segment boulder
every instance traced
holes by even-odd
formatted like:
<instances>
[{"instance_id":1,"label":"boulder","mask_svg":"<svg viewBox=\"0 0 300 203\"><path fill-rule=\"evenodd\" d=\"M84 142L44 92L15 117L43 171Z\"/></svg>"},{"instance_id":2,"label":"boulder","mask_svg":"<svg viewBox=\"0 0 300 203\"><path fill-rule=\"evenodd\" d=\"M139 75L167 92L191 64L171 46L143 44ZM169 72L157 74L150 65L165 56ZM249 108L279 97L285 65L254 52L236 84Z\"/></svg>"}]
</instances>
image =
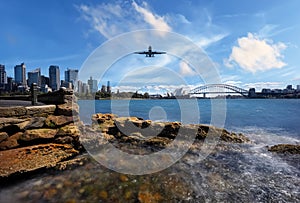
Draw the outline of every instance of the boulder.
<instances>
[{"instance_id":1,"label":"boulder","mask_svg":"<svg viewBox=\"0 0 300 203\"><path fill-rule=\"evenodd\" d=\"M31 141L37 139L53 139L55 136L57 132L57 129L43 128L39 129L34 129L26 130L25 132L20 138L21 141Z\"/></svg>"},{"instance_id":2,"label":"boulder","mask_svg":"<svg viewBox=\"0 0 300 203\"><path fill-rule=\"evenodd\" d=\"M296 154L300 154L300 145L298 144L299 145L287 144L277 144L279 145L275 145L268 148L268 151L279 153L285 153Z\"/></svg>"}]
</instances>

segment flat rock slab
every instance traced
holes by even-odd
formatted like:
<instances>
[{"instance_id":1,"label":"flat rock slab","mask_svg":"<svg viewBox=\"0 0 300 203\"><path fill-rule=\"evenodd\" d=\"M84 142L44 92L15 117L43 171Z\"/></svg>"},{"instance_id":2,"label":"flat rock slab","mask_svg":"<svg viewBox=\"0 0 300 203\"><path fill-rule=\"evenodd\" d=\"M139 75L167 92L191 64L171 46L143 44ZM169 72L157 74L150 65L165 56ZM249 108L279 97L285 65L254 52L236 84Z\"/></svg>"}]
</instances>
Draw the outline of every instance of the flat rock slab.
<instances>
[{"instance_id":1,"label":"flat rock slab","mask_svg":"<svg viewBox=\"0 0 300 203\"><path fill-rule=\"evenodd\" d=\"M40 145L30 146L26 147L8 150L4 151L0 151L0 178L8 177L12 175L35 171L36 170L44 168L50 168L55 167L58 163L78 154L80 152L76 150L70 145L66 144L42 144Z\"/></svg>"}]
</instances>

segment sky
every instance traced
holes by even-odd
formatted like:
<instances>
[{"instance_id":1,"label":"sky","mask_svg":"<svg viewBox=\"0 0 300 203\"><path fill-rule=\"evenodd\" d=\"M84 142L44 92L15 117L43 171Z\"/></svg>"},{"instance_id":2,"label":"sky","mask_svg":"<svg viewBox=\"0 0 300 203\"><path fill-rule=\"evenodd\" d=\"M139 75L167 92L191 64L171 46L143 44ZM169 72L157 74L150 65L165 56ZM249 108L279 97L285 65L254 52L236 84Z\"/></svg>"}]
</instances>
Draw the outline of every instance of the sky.
<instances>
[{"instance_id":1,"label":"sky","mask_svg":"<svg viewBox=\"0 0 300 203\"><path fill-rule=\"evenodd\" d=\"M24 1L12 0L8 1L0 0L1 25L0 38L0 64L4 64L8 75L13 77L13 66L24 62L28 72L40 67L43 75L48 75L48 69L50 65L59 65L61 72L61 79L64 79L64 72L67 68L78 69L103 83L109 80L114 88L133 89L144 89L150 87L170 88L174 89L185 86L194 87L210 82L205 73L210 72L207 68L216 69L216 77L220 78L220 82L237 86L246 89L254 87L258 90L262 88L284 88L289 84L300 85L300 21L300 0L253 0L249 1L231 0L224 1L214 0L176 0L123 1L87 0L66 0L38 1L28 0ZM178 40L171 37L173 33L199 47L202 51L199 55L199 66L205 67L199 72L187 59L180 57L189 52L188 46L181 46ZM106 54L121 54L107 67L105 61L99 61L87 72L87 65L94 58L101 57L104 47L112 44L112 50L105 50ZM150 59L140 55L127 54L131 50L142 51L147 49L150 44L157 51L167 51L167 55L160 55ZM157 31L157 34L131 37L130 33L148 29ZM130 39L122 44L117 42L125 35ZM210 65L204 64L203 60L205 57L211 61Z\"/></svg>"}]
</instances>

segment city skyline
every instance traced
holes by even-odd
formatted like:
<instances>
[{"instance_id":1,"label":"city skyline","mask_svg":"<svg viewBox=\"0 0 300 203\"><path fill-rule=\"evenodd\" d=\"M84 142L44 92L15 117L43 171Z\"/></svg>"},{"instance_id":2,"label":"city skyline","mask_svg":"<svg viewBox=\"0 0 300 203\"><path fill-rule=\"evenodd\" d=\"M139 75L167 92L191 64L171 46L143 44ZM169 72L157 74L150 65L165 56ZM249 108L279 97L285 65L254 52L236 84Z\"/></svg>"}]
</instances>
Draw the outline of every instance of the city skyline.
<instances>
[{"instance_id":1,"label":"city skyline","mask_svg":"<svg viewBox=\"0 0 300 203\"><path fill-rule=\"evenodd\" d=\"M21 2L13 0L0 5L0 12L7 17L0 20L2 27L0 42L3 47L0 51L0 64L5 64L7 76L13 76L13 69L15 65L24 62L28 71L41 67L41 75L47 75L48 66L58 64L61 70L61 77L68 68L75 68L80 70L83 63L93 50L105 42L123 33L143 29L158 29L178 33L189 39L202 48L215 65L219 72L223 83L235 85L248 89L252 87L259 89L263 87L278 88L285 88L289 83L296 87L300 82L300 73L298 69L300 59L297 55L300 45L300 27L297 21L299 15L297 9L300 5L299 1L292 0L284 3L276 0L271 2L251 1L242 2L230 0L225 2L215 1L177 1L176 4L169 0L161 2L151 1L87 1L77 0L71 3L58 1L42 2ZM199 81L194 78L195 74L191 68L186 64L167 56L153 58L150 63L167 67L177 72L193 86L199 85ZM130 66L136 67L145 64L145 59L136 56L122 62L130 62L127 69L119 72L123 73L130 70ZM110 80L112 87L118 85L118 71L111 71L110 77L104 78L103 81ZM153 71L140 69L138 73L139 77L154 76ZM162 83L168 78L160 78ZM176 84L173 80L168 85ZM159 45L153 48L160 50ZM283 16L282 13L289 13ZM122 63L117 65L122 67Z\"/></svg>"}]
</instances>

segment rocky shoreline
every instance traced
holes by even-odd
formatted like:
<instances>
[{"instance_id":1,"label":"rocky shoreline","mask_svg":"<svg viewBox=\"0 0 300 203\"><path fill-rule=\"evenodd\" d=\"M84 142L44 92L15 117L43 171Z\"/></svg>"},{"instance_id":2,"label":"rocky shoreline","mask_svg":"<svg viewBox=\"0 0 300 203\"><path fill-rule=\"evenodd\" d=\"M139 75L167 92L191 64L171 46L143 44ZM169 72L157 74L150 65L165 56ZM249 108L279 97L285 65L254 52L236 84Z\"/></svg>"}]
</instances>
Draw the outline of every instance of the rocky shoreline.
<instances>
[{"instance_id":1,"label":"rocky shoreline","mask_svg":"<svg viewBox=\"0 0 300 203\"><path fill-rule=\"evenodd\" d=\"M244 135L231 132L212 126L199 124L195 125L184 125L179 122L155 122L135 117L119 117L113 114L96 114L92 116L92 126L86 126L81 123L78 115L79 109L76 103L76 99L71 91L62 89L57 92L53 96L49 95L50 99L45 99L55 104L41 106L19 107L0 107L0 180L24 176L47 169L63 170L68 168L73 165L81 165L85 162L77 156L85 152L85 146L91 146L96 149L107 142L113 143L118 148L131 153L141 154L145 154L161 150L166 147L176 139L179 133L183 134L182 142L193 133L197 142L204 142L207 137L217 138L218 145L223 142L234 143L251 143L250 139ZM281 153L300 154L300 145L292 145L282 144L267 148L270 152Z\"/></svg>"}]
</instances>

